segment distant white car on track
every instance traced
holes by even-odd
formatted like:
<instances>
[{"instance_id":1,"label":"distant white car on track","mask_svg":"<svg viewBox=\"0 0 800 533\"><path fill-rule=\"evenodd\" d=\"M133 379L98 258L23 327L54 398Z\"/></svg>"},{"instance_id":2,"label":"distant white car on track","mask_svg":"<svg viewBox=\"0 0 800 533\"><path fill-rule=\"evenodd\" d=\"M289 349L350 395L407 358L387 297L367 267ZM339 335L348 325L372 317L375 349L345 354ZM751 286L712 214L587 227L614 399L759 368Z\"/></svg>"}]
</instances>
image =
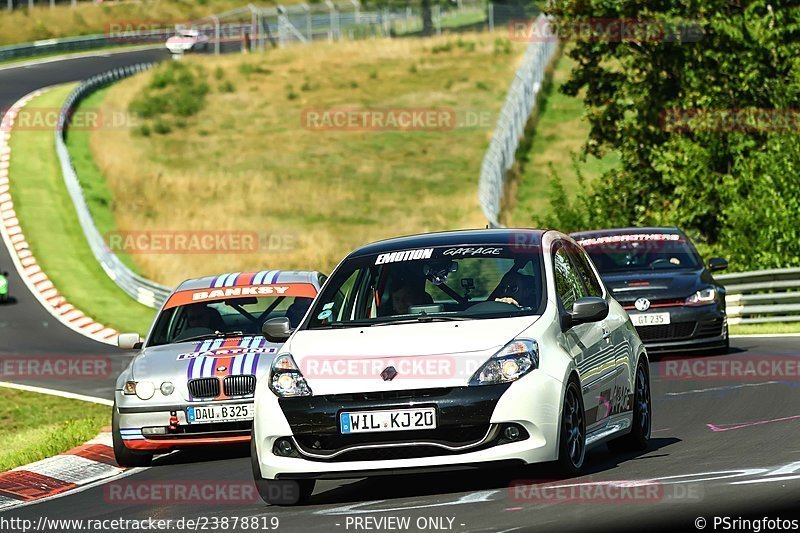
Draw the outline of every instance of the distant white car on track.
<instances>
[{"instance_id":1,"label":"distant white car on track","mask_svg":"<svg viewBox=\"0 0 800 533\"><path fill-rule=\"evenodd\" d=\"M208 51L209 45L209 37L195 28L178 27L174 36L167 38L166 46L173 56L180 56L188 52L203 52Z\"/></svg>"},{"instance_id":2,"label":"distant white car on track","mask_svg":"<svg viewBox=\"0 0 800 533\"><path fill-rule=\"evenodd\" d=\"M185 281L169 296L156 318L146 339L142 341L137 333L121 334L118 340L120 348L141 350L117 379L112 418L113 446L117 462L122 466L147 466L155 454L192 446L246 442L250 439L253 413L253 399L257 381L267 372L282 343L269 341L261 334L264 321L279 317L294 325L299 324L325 278L318 272L274 271L231 273Z\"/></svg>"},{"instance_id":3,"label":"distant white car on track","mask_svg":"<svg viewBox=\"0 0 800 533\"><path fill-rule=\"evenodd\" d=\"M646 448L651 430L649 366L646 351L624 309L610 296L586 252L566 235L552 231L494 229L427 234L377 242L354 251L338 265L301 325L295 331L285 318L265 322L265 335L275 341L287 339L266 378L257 386L251 455L255 480L262 498L269 503L292 504L309 498L316 479L338 479L420 471L523 464L556 461L568 476L581 470L587 448L606 442L613 448Z\"/></svg>"}]
</instances>

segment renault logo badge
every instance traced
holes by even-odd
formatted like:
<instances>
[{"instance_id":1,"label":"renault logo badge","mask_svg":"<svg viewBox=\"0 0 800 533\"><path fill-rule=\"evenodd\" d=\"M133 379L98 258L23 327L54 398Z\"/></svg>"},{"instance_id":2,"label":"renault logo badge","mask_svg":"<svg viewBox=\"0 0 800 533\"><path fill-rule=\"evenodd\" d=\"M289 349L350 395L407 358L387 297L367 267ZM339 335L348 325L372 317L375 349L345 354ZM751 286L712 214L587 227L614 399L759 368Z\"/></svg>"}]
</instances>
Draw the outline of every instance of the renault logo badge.
<instances>
[{"instance_id":1,"label":"renault logo badge","mask_svg":"<svg viewBox=\"0 0 800 533\"><path fill-rule=\"evenodd\" d=\"M397 376L398 372L393 366L389 366L381 372L380 377L385 381L391 381Z\"/></svg>"},{"instance_id":2,"label":"renault logo badge","mask_svg":"<svg viewBox=\"0 0 800 533\"><path fill-rule=\"evenodd\" d=\"M646 298L640 298L635 301L635 307L638 311L642 312L646 311L650 308L651 304L649 300Z\"/></svg>"}]
</instances>

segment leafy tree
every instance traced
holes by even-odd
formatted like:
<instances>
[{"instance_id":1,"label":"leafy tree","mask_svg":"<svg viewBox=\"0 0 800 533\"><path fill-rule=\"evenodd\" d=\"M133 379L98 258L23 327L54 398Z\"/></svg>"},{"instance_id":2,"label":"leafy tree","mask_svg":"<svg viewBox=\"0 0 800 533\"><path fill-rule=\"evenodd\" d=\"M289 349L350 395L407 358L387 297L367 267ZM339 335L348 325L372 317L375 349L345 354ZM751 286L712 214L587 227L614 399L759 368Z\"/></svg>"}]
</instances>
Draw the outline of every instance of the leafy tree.
<instances>
[{"instance_id":1,"label":"leafy tree","mask_svg":"<svg viewBox=\"0 0 800 533\"><path fill-rule=\"evenodd\" d=\"M583 152L601 157L609 150L619 151L621 164L591 184L583 185L574 200L569 201L566 192L555 187L552 193L555 203L543 222L568 230L625 225L675 224L698 236L707 250L731 254L736 269L765 268L800 264L800 242L798 238L800 185L800 118L787 128L768 122L757 122L755 109L800 110L800 7L797 2L757 0L661 0L656 2L627 0L553 0L550 11L565 29L567 20L629 20L629 29L657 29L650 36L618 39L581 34L567 53L578 62L563 90L570 95L583 94L591 130ZM673 122L674 110L705 111L686 122ZM750 117L744 123L719 124L719 118ZM730 114L731 110L747 110L743 115Z\"/></svg>"}]
</instances>

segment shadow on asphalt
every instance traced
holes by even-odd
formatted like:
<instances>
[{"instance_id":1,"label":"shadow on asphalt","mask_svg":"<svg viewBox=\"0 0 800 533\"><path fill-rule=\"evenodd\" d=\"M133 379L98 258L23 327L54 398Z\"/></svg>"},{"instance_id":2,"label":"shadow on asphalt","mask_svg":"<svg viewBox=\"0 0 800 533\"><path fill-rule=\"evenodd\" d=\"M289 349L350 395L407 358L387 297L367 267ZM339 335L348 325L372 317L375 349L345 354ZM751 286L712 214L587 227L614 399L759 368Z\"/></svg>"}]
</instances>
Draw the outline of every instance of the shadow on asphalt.
<instances>
[{"instance_id":1,"label":"shadow on asphalt","mask_svg":"<svg viewBox=\"0 0 800 533\"><path fill-rule=\"evenodd\" d=\"M556 463L543 463L539 464L498 469L486 469L429 474L401 475L363 479L322 492L317 491L310 501L310 505L322 505L355 503L373 500L385 500L434 496L446 496L450 494L468 492L472 493L499 489L508 490L513 483L523 482L528 485L568 480L559 474ZM649 458L644 456L679 442L678 438L657 438L651 440L649 448L645 451L625 453L610 453L604 445L588 452L585 465L580 478L609 471L630 460L645 460Z\"/></svg>"}]
</instances>

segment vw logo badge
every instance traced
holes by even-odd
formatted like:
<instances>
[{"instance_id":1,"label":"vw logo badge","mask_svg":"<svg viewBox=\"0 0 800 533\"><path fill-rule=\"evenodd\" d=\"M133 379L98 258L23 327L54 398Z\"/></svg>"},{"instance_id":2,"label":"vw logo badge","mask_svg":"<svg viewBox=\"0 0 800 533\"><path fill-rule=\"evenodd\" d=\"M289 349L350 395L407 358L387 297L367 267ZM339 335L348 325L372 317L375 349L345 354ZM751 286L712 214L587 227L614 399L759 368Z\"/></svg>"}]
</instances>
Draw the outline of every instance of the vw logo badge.
<instances>
[{"instance_id":1,"label":"vw logo badge","mask_svg":"<svg viewBox=\"0 0 800 533\"><path fill-rule=\"evenodd\" d=\"M635 307L638 311L642 312L647 311L650 307L651 303L650 302L647 298L640 298L635 301Z\"/></svg>"},{"instance_id":2,"label":"vw logo badge","mask_svg":"<svg viewBox=\"0 0 800 533\"><path fill-rule=\"evenodd\" d=\"M380 377L385 381L391 381L397 376L398 372L393 366L389 366L381 372Z\"/></svg>"}]
</instances>

